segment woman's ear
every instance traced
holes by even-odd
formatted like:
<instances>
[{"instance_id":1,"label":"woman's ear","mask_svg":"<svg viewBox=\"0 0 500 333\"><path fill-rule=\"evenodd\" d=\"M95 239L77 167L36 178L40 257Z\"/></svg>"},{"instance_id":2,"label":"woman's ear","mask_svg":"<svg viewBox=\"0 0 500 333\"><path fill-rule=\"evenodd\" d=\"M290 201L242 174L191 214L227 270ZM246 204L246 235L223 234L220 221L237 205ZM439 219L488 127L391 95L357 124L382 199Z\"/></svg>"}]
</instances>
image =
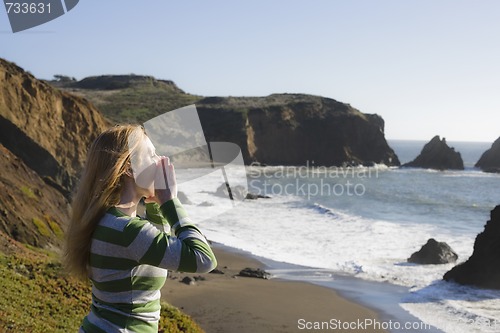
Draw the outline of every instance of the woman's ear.
<instances>
[{"instance_id":1,"label":"woman's ear","mask_svg":"<svg viewBox=\"0 0 500 333\"><path fill-rule=\"evenodd\" d=\"M133 172L130 162L128 162L127 165L127 167L125 171L125 174L130 177L133 178Z\"/></svg>"}]
</instances>

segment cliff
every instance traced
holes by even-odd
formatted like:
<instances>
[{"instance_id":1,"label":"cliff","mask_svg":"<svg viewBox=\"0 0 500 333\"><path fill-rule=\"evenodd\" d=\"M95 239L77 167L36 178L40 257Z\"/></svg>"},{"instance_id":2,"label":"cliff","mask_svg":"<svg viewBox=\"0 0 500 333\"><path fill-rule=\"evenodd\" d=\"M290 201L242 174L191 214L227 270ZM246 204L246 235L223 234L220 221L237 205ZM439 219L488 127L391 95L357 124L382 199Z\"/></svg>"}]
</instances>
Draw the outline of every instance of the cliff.
<instances>
[{"instance_id":1,"label":"cliff","mask_svg":"<svg viewBox=\"0 0 500 333\"><path fill-rule=\"evenodd\" d=\"M315 165L349 165L382 163L396 166L400 164L397 157L384 138L384 121L380 116L362 113L348 105L328 98L299 94L276 94L265 97L203 97L185 93L170 81L158 80L151 77L133 75L127 76L120 75L110 76L89 77L79 81L75 81L67 77L59 76L59 80L50 82L72 93L83 96L91 101L112 121L123 122L142 123L156 116L174 109L191 104L195 104L208 141L226 141L238 144L241 148L246 163L259 162L265 164L283 164L300 165L314 161Z\"/></svg>"},{"instance_id":2,"label":"cliff","mask_svg":"<svg viewBox=\"0 0 500 333\"><path fill-rule=\"evenodd\" d=\"M489 172L493 172L500 173L500 137L492 144L491 148L484 152L478 161L474 166L477 167L484 171Z\"/></svg>"},{"instance_id":3,"label":"cliff","mask_svg":"<svg viewBox=\"0 0 500 333\"><path fill-rule=\"evenodd\" d=\"M73 188L77 174L85 160L87 147L94 139L108 124L98 111L87 100L56 89L44 82L38 80L14 64L0 59L0 142L9 150L49 183L60 189L67 196Z\"/></svg>"},{"instance_id":4,"label":"cliff","mask_svg":"<svg viewBox=\"0 0 500 333\"><path fill-rule=\"evenodd\" d=\"M265 97L211 97L200 100L196 105L208 141L229 141L238 144L242 149L244 159L247 164L254 162L276 165L305 165L308 160L310 164L334 166L382 163L388 165L400 165L398 158L384 138L384 121L380 116L362 113L349 105L324 97L299 94L275 94Z\"/></svg>"},{"instance_id":5,"label":"cliff","mask_svg":"<svg viewBox=\"0 0 500 333\"><path fill-rule=\"evenodd\" d=\"M490 219L486 224L483 232L478 235L475 240L473 253L467 261L454 267L444 275L443 279L447 281L453 281L461 284L472 285L485 288L500 289L500 206L496 206L490 213Z\"/></svg>"},{"instance_id":6,"label":"cliff","mask_svg":"<svg viewBox=\"0 0 500 333\"><path fill-rule=\"evenodd\" d=\"M49 82L39 80L12 63L0 59L0 141L2 174L0 200L0 231L19 241L37 246L59 245L69 216L69 200L84 162L87 148L94 138L110 124L92 103L96 104L112 122L143 122L155 116L179 107L195 103L208 141L223 141L234 142L240 146L246 163L283 164L302 165L308 163L318 165L350 165L380 163L399 166L399 160L384 138L384 122L380 116L364 114L348 105L328 98L297 94L277 94L264 97L202 97L185 93L172 82L145 76L132 75L91 77L78 81L58 74L58 80Z\"/></svg>"},{"instance_id":7,"label":"cliff","mask_svg":"<svg viewBox=\"0 0 500 333\"><path fill-rule=\"evenodd\" d=\"M69 215L69 196L75 185L78 174L82 167L88 146L101 131L108 126L104 119L88 101L59 90L37 79L14 64L0 59L0 166L2 171L0 185L0 230L16 240L36 246L60 245Z\"/></svg>"},{"instance_id":8,"label":"cliff","mask_svg":"<svg viewBox=\"0 0 500 333\"><path fill-rule=\"evenodd\" d=\"M434 136L423 148L420 154L411 162L404 164L403 167L412 167L445 170L449 169L462 170L464 169L464 164L460 153L455 151L454 148L448 146L444 137L441 141L440 136Z\"/></svg>"},{"instance_id":9,"label":"cliff","mask_svg":"<svg viewBox=\"0 0 500 333\"><path fill-rule=\"evenodd\" d=\"M0 144L0 167L2 171L0 175L0 231L17 241L39 247L44 247L49 245L58 246L62 245L63 236L69 216L69 204L66 198L58 191L44 182L38 174L31 169L20 159Z\"/></svg>"},{"instance_id":10,"label":"cliff","mask_svg":"<svg viewBox=\"0 0 500 333\"><path fill-rule=\"evenodd\" d=\"M76 81L65 76L58 76L59 80L50 82L61 88L89 99L111 120L121 122L142 123L156 116L174 109L191 104L195 104L204 130L207 141L223 141L234 142L241 147L245 163L259 162L265 164L303 165L308 161L317 165L351 165L380 163L396 166L400 165L398 157L388 145L384 136L384 121L380 116L362 113L349 105L327 98L316 96L297 94L276 94L265 97L202 97L186 93L177 87L172 81L158 80L148 76L126 75L103 75Z\"/></svg>"}]
</instances>

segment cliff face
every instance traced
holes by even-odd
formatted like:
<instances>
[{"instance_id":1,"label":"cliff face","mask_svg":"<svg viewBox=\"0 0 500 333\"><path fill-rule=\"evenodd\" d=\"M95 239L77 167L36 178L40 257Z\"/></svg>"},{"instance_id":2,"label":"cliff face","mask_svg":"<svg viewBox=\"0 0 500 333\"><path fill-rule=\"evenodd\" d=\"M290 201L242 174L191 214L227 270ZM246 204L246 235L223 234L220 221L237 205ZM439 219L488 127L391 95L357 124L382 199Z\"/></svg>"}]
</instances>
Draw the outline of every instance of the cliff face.
<instances>
[{"instance_id":1,"label":"cliff face","mask_svg":"<svg viewBox=\"0 0 500 333\"><path fill-rule=\"evenodd\" d=\"M107 127L105 120L91 104L83 99L58 90L34 77L12 63L0 59L0 167L2 171L0 178L0 231L21 242L42 247L51 244L57 246L61 244L64 230L69 217L69 205L68 198L75 185L78 174L84 164L87 148L97 135Z\"/></svg>"},{"instance_id":2,"label":"cliff face","mask_svg":"<svg viewBox=\"0 0 500 333\"><path fill-rule=\"evenodd\" d=\"M461 284L473 285L485 288L500 289L500 206L498 206L490 213L490 219L485 226L484 231L477 236L474 245L474 250L472 256L465 262L454 267L443 276L444 280L449 281L454 281Z\"/></svg>"},{"instance_id":3,"label":"cliff face","mask_svg":"<svg viewBox=\"0 0 500 333\"><path fill-rule=\"evenodd\" d=\"M0 231L18 241L40 247L51 245L58 246L62 244L63 236L69 216L69 204L66 198L58 191L44 182L38 174L31 169L20 159L0 144L0 167L2 171L0 175Z\"/></svg>"},{"instance_id":4,"label":"cliff face","mask_svg":"<svg viewBox=\"0 0 500 333\"><path fill-rule=\"evenodd\" d=\"M331 99L308 95L296 94L276 94L265 97L202 97L185 93L170 81L157 80L151 77L114 75L86 78L78 82L69 78L65 77L52 84L90 99L110 120L142 123L161 114L186 105L195 104L208 141L226 141L238 144L241 148L246 164L256 161L266 164L282 164L303 165L308 161L317 165L350 165L380 163L396 166L400 164L397 157L384 138L384 121L380 116L364 114L348 105Z\"/></svg>"},{"instance_id":5,"label":"cliff face","mask_svg":"<svg viewBox=\"0 0 500 333\"><path fill-rule=\"evenodd\" d=\"M75 185L75 177L84 162L87 147L102 130L107 127L106 121L94 107L86 100L55 89L48 84L38 80L15 65L0 58L0 143L21 159L27 166L35 171L48 182L59 188L67 195Z\"/></svg>"},{"instance_id":6,"label":"cliff face","mask_svg":"<svg viewBox=\"0 0 500 333\"><path fill-rule=\"evenodd\" d=\"M208 141L228 141L236 143L242 148L244 160L248 164L254 161L266 164L299 165L309 164L334 166L382 163L389 165L400 165L399 160L384 138L384 122L380 116L364 114L348 105L331 99L308 95L290 94L277 94L266 97L244 98L225 98L215 97L202 99L196 105Z\"/></svg>"},{"instance_id":7,"label":"cliff face","mask_svg":"<svg viewBox=\"0 0 500 333\"><path fill-rule=\"evenodd\" d=\"M404 166L421 168L425 168L441 170L451 169L460 170L464 170L464 164L460 153L455 151L455 150L447 145L445 138L441 140L439 136L435 136L431 141L424 146L420 154L413 161L406 164Z\"/></svg>"},{"instance_id":8,"label":"cliff face","mask_svg":"<svg viewBox=\"0 0 500 333\"><path fill-rule=\"evenodd\" d=\"M240 146L246 163L255 161L267 164L289 164L342 165L384 163L388 165L399 165L398 159L384 138L384 122L379 116L364 114L346 104L318 96L284 94L258 98L203 98L185 93L170 82L139 76L103 76L78 81L71 79L58 82L59 87L95 100L114 121L139 123L178 107L195 103L208 141L223 141L234 142ZM60 245L69 215L69 196L75 187L78 175L83 165L88 145L109 125L96 108L85 99L55 88L47 82L38 80L14 64L0 59L0 166L2 170L0 182L0 231L19 241L37 246Z\"/></svg>"},{"instance_id":9,"label":"cliff face","mask_svg":"<svg viewBox=\"0 0 500 333\"><path fill-rule=\"evenodd\" d=\"M500 136L492 145L492 147L483 153L481 157L475 165L475 167L481 168L481 170L488 172L495 172L500 173Z\"/></svg>"}]
</instances>

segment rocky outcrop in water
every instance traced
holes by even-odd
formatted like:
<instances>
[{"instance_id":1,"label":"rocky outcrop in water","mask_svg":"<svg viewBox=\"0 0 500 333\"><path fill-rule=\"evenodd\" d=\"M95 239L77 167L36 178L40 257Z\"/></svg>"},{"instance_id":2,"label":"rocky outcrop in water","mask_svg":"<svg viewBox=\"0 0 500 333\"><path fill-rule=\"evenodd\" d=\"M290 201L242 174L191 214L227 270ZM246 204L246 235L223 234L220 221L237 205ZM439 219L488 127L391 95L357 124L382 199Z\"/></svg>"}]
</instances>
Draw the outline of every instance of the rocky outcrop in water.
<instances>
[{"instance_id":1,"label":"rocky outcrop in water","mask_svg":"<svg viewBox=\"0 0 500 333\"><path fill-rule=\"evenodd\" d=\"M420 154L413 161L402 165L405 167L412 167L432 169L443 170L451 169L458 170L464 170L464 164L460 153L455 151L454 148L448 146L444 137L441 141L440 136L435 136L431 141L424 146Z\"/></svg>"},{"instance_id":2,"label":"rocky outcrop in water","mask_svg":"<svg viewBox=\"0 0 500 333\"><path fill-rule=\"evenodd\" d=\"M427 241L427 242L420 250L412 254L410 258L409 257L407 261L411 263L422 264L439 264L454 263L458 259L458 255L454 252L448 244L444 242L439 242L432 238Z\"/></svg>"},{"instance_id":3,"label":"rocky outcrop in water","mask_svg":"<svg viewBox=\"0 0 500 333\"><path fill-rule=\"evenodd\" d=\"M475 165L475 166L486 172L491 172L500 173L500 137L492 144L491 148L484 152L481 157Z\"/></svg>"},{"instance_id":4,"label":"rocky outcrop in water","mask_svg":"<svg viewBox=\"0 0 500 333\"><path fill-rule=\"evenodd\" d=\"M444 280L449 281L453 281L462 284L494 289L500 289L500 206L496 206L490 213L490 219L486 224L483 232L478 235L475 240L473 253L467 261L454 267L443 276Z\"/></svg>"}]
</instances>

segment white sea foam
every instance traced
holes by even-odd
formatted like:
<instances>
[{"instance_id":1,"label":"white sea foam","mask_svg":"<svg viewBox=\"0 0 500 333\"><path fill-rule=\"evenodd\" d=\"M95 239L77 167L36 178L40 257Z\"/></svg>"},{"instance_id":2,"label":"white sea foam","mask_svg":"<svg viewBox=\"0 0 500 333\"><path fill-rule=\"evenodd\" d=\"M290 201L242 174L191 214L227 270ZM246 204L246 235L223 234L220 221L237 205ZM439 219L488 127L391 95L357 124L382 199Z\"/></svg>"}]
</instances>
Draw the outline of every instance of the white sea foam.
<instances>
[{"instance_id":1,"label":"white sea foam","mask_svg":"<svg viewBox=\"0 0 500 333\"><path fill-rule=\"evenodd\" d=\"M459 256L459 262L465 261L471 254L476 233L481 230L485 217L484 212L496 196L496 184L490 190L483 188L472 193L456 194L452 189L469 186L464 178L476 178L488 185L492 180L498 183L499 177L477 172L437 172L385 169L381 176L363 183L369 190L365 198L357 198L355 203L344 197L317 201L291 195L279 195L269 199L247 200L219 215L218 210L221 206L227 207L226 199L212 195L220 184L220 179L206 180L202 186L193 182L184 182L180 190L186 193L193 204L187 207L194 221L201 221L200 225L208 238L228 246L248 251L256 255L278 261L315 268L302 277L306 280L313 278L323 280L331 278L331 273L349 275L372 281L385 281L395 284L410 287L410 292L402 301L401 306L416 317L446 332L485 332L497 322L496 332L500 331L500 292L458 286L441 280L444 273L455 265L415 265L407 263L407 258L431 238L448 243ZM470 214L470 220L481 218L476 225L455 220L464 213ZM411 208L410 213L400 214L393 213L401 204ZM456 182L449 190L442 187L447 184L445 178ZM360 214L353 213L356 205L365 205ZM185 172L203 174L207 172L194 168ZM469 198L478 198L476 205L467 205ZM368 217L372 208L374 216L387 216L387 219ZM400 217L411 214L415 215L405 220ZM275 167L270 172L283 170ZM397 187L398 181L407 182ZM345 210L334 206L345 205ZM458 208L464 210L453 215ZM454 203L448 208L448 201ZM275 274L282 274L276 269ZM409 187L417 186L416 190Z\"/></svg>"}]
</instances>

